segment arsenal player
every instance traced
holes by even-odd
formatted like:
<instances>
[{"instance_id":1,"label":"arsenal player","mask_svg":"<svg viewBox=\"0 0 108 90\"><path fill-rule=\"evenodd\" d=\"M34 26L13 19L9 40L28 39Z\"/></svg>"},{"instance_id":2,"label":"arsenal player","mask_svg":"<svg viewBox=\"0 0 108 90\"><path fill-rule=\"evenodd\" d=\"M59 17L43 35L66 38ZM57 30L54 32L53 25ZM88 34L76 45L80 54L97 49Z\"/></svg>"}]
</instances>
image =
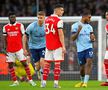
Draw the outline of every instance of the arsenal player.
<instances>
[{"instance_id":1,"label":"arsenal player","mask_svg":"<svg viewBox=\"0 0 108 90\"><path fill-rule=\"evenodd\" d=\"M107 23L105 27L106 33L107 38L105 39L107 40L106 45L106 51L104 59L104 63L106 75L107 79L106 82L101 83L101 86L108 86L108 23ZM108 21L108 10L105 14L106 20Z\"/></svg>"},{"instance_id":2,"label":"arsenal player","mask_svg":"<svg viewBox=\"0 0 108 90\"><path fill-rule=\"evenodd\" d=\"M50 70L50 66L51 62L54 62L55 63L54 70L54 88L60 88L60 85L59 87L58 82L60 74L60 65L63 60L64 62L64 53L66 52L64 40L63 27L63 22L59 17L63 15L64 11L64 9L62 5L61 4L57 4L54 8L54 13L50 16L46 18L45 22L46 40L46 46L45 59L45 63L43 73L43 82L41 86L41 87L45 87L46 85L46 81Z\"/></svg>"},{"instance_id":3,"label":"arsenal player","mask_svg":"<svg viewBox=\"0 0 108 90\"><path fill-rule=\"evenodd\" d=\"M12 85L9 86L15 86L19 85L19 82L17 80L17 76L16 78L14 67L13 68L15 60L17 57L19 61L20 59L20 62L24 65L27 76L29 80L29 83L33 86L37 85L33 82L31 74L30 75L30 70L27 63L26 62L26 58L23 53L22 40L22 36L25 32L23 24L19 23L20 22L16 22L16 16L14 12L10 12L8 17L10 22L11 23L6 24L3 28L3 33L6 43L5 42L6 46L7 56L7 61L9 65L9 70L13 81L14 81Z\"/></svg>"}]
</instances>

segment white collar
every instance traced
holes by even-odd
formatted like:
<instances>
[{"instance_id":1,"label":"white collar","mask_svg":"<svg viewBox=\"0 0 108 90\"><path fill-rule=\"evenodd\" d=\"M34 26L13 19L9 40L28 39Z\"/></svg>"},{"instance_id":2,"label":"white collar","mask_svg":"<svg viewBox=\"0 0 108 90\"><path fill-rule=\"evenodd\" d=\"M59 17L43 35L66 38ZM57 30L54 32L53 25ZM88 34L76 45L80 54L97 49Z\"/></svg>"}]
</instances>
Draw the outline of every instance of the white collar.
<instances>
[{"instance_id":1,"label":"white collar","mask_svg":"<svg viewBox=\"0 0 108 90\"><path fill-rule=\"evenodd\" d=\"M13 23L15 24L11 24L9 23L10 26L13 26L11 25L15 26L17 22Z\"/></svg>"},{"instance_id":2,"label":"white collar","mask_svg":"<svg viewBox=\"0 0 108 90\"><path fill-rule=\"evenodd\" d=\"M59 17L57 16L59 15L54 14L50 15L53 16Z\"/></svg>"}]
</instances>

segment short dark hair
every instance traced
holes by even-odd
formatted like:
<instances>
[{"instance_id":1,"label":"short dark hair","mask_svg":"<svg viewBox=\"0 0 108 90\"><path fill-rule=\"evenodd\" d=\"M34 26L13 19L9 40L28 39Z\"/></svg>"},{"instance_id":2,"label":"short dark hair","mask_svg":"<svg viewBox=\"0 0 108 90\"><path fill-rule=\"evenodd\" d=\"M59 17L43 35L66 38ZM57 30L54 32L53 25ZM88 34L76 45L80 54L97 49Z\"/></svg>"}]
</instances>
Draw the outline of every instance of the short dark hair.
<instances>
[{"instance_id":1,"label":"short dark hair","mask_svg":"<svg viewBox=\"0 0 108 90\"><path fill-rule=\"evenodd\" d=\"M82 14L82 16L92 15L90 14L92 13L88 10L89 11L84 11Z\"/></svg>"},{"instance_id":2,"label":"short dark hair","mask_svg":"<svg viewBox=\"0 0 108 90\"><path fill-rule=\"evenodd\" d=\"M44 11L40 11L36 14L39 15L45 16L46 15Z\"/></svg>"},{"instance_id":3,"label":"short dark hair","mask_svg":"<svg viewBox=\"0 0 108 90\"><path fill-rule=\"evenodd\" d=\"M16 15L15 12L11 12L11 10L8 14L8 16L15 15Z\"/></svg>"},{"instance_id":4,"label":"short dark hair","mask_svg":"<svg viewBox=\"0 0 108 90\"><path fill-rule=\"evenodd\" d=\"M59 8L64 8L64 5L62 4L56 4L54 7L54 9Z\"/></svg>"},{"instance_id":5,"label":"short dark hair","mask_svg":"<svg viewBox=\"0 0 108 90\"><path fill-rule=\"evenodd\" d=\"M108 13L108 11L106 11L105 14Z\"/></svg>"}]
</instances>

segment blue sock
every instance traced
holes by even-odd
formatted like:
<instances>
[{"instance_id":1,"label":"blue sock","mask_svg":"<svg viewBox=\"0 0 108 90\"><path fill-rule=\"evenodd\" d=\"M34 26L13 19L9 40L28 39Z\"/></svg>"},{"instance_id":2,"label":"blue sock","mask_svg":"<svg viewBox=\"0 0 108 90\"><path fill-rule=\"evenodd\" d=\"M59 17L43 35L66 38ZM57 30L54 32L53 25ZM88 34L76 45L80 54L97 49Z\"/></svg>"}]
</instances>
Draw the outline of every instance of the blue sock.
<instances>
[{"instance_id":1,"label":"blue sock","mask_svg":"<svg viewBox=\"0 0 108 90\"><path fill-rule=\"evenodd\" d=\"M84 83L87 83L89 79L89 75L85 75L84 79Z\"/></svg>"}]
</instances>

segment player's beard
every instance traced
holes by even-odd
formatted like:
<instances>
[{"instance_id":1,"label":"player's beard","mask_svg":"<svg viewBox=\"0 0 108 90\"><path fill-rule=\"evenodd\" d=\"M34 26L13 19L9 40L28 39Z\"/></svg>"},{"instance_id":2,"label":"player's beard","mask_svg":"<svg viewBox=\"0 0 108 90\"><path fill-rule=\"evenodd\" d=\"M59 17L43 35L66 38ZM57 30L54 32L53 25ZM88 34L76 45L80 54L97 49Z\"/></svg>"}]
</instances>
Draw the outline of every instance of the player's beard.
<instances>
[{"instance_id":1,"label":"player's beard","mask_svg":"<svg viewBox=\"0 0 108 90\"><path fill-rule=\"evenodd\" d=\"M14 21L9 22L12 24L13 24L16 22Z\"/></svg>"},{"instance_id":2,"label":"player's beard","mask_svg":"<svg viewBox=\"0 0 108 90\"><path fill-rule=\"evenodd\" d=\"M90 23L88 21L84 21L85 25L86 24Z\"/></svg>"},{"instance_id":3,"label":"player's beard","mask_svg":"<svg viewBox=\"0 0 108 90\"><path fill-rule=\"evenodd\" d=\"M14 24L16 21L16 19L10 19L10 24Z\"/></svg>"}]
</instances>

